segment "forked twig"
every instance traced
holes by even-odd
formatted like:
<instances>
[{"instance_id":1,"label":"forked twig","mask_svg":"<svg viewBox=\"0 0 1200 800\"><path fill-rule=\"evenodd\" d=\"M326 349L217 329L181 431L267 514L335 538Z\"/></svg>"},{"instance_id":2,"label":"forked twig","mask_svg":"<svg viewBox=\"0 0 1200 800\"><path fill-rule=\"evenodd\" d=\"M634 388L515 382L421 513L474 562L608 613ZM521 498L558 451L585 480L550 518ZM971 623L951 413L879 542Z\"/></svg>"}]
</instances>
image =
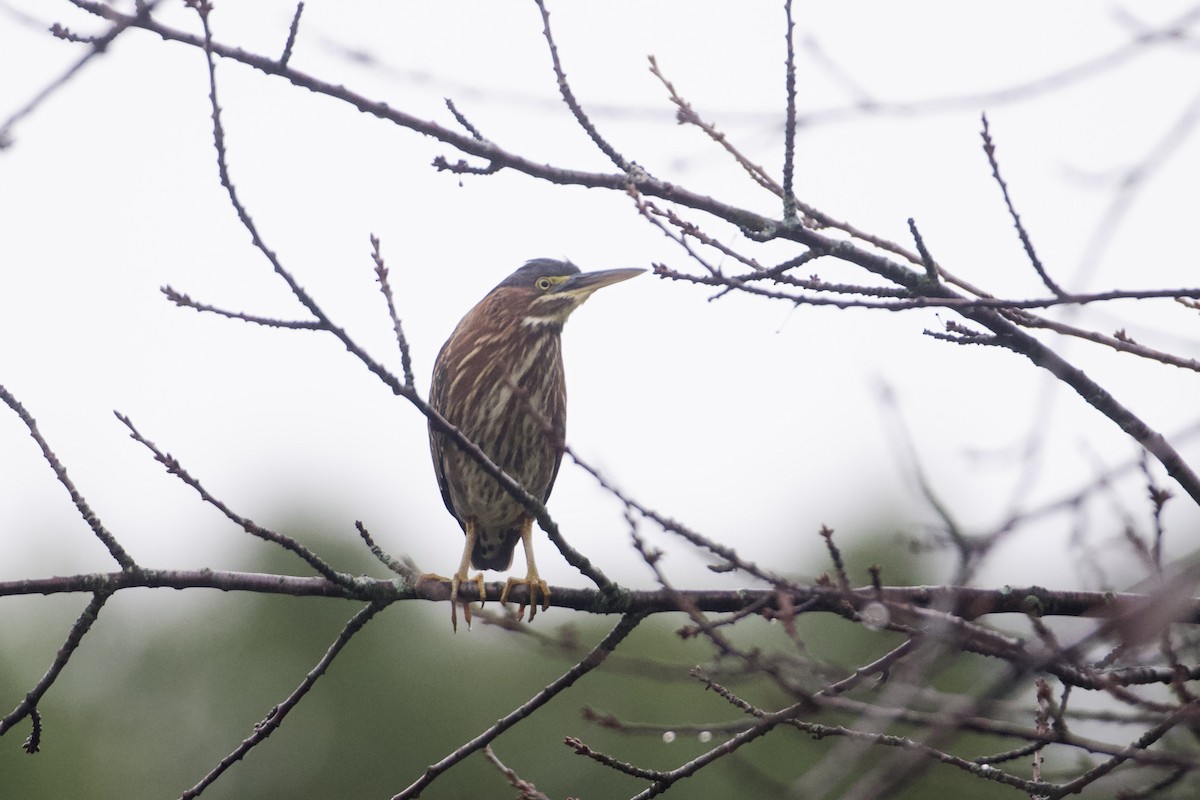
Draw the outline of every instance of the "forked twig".
<instances>
[{"instance_id":1,"label":"forked twig","mask_svg":"<svg viewBox=\"0 0 1200 800\"><path fill-rule=\"evenodd\" d=\"M1200 701L1193 701L1180 707L1163 717L1160 722L1152 727L1140 736L1121 752L1117 754L1069 782L1061 786L1057 796L1063 796L1080 792L1083 788L1109 773L1118 766L1145 750L1160 739L1171 730L1182 724L1196 720L1200 715Z\"/></svg>"}]
</instances>

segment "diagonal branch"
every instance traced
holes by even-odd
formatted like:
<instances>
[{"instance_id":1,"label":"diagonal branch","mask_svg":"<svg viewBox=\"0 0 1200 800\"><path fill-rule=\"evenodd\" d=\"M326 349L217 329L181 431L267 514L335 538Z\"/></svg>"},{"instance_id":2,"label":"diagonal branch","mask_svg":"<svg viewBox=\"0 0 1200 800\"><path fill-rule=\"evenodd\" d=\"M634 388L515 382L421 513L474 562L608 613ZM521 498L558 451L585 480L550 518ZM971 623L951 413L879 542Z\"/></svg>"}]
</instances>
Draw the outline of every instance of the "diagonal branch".
<instances>
[{"instance_id":1,"label":"diagonal branch","mask_svg":"<svg viewBox=\"0 0 1200 800\"><path fill-rule=\"evenodd\" d=\"M37 705L41 699L61 673L86 634L97 619L100 611L111 595L110 591L97 591L93 595L92 599L73 625L64 643L57 653L51 665L35 686L10 713L0 720L0 736L23 718L37 714ZM40 736L40 722L35 715L35 731L26 747L28 752L37 752Z\"/></svg>"},{"instance_id":2,"label":"diagonal branch","mask_svg":"<svg viewBox=\"0 0 1200 800\"><path fill-rule=\"evenodd\" d=\"M991 168L993 177L1001 190L1006 207L1017 231L1019 237L1032 266L1046 287L1058 297L1065 294L1059 285L1050 277L1036 252L1031 239L1011 199L1007 184L1001 175L999 165L995 155L995 145L991 136L989 124L986 114L982 115L982 135L984 150Z\"/></svg>"},{"instance_id":3,"label":"diagonal branch","mask_svg":"<svg viewBox=\"0 0 1200 800\"><path fill-rule=\"evenodd\" d=\"M576 120L599 149L623 172L630 172L633 165L627 160L601 135L576 99L561 64L557 47L552 35L549 18L550 16L544 0L534 0L539 9L543 23L543 34L548 46L559 91Z\"/></svg>"},{"instance_id":4,"label":"diagonal branch","mask_svg":"<svg viewBox=\"0 0 1200 800\"><path fill-rule=\"evenodd\" d=\"M372 248L372 259L375 265L376 277L385 300L389 316L392 322L394 335L401 358L402 370L406 387L415 388L415 383L409 345L403 330L402 324L396 310L395 302L389 279L389 272L382 255L380 239L373 234L369 237Z\"/></svg>"},{"instance_id":5,"label":"diagonal branch","mask_svg":"<svg viewBox=\"0 0 1200 800\"><path fill-rule=\"evenodd\" d=\"M129 430L132 438L150 450L156 460L165 467L170 474L174 475L198 492L203 500L213 506L227 518L252 535L280 546L298 556L329 581L350 589L354 589L354 579L350 576L339 572L302 544L291 537L259 525L252 520L236 513L222 501L210 493L197 479L190 475L174 457L160 449L138 431L129 418L117 412L116 416Z\"/></svg>"},{"instance_id":6,"label":"diagonal branch","mask_svg":"<svg viewBox=\"0 0 1200 800\"><path fill-rule=\"evenodd\" d=\"M101 36L88 39L92 49L83 56L56 79L47 85L23 106L0 123L0 148L10 139L12 129L18 122L31 114L57 91L70 82L89 63L96 57L105 53L114 40L131 27L138 27L136 22L150 19L150 15L161 0L150 0L150 2L139 2L134 16L116 20L110 30ZM60 26L56 24L51 31L62 38L73 38Z\"/></svg>"},{"instance_id":7,"label":"diagonal branch","mask_svg":"<svg viewBox=\"0 0 1200 800\"><path fill-rule=\"evenodd\" d=\"M561 676L486 730L438 762L428 767L422 776L403 791L394 796L392 800L403 800L416 797L430 784L446 771L473 753L487 746L502 733L529 716L583 676L601 664L643 619L645 615L638 613L624 614L618 623L600 643L582 659Z\"/></svg>"},{"instance_id":8,"label":"diagonal branch","mask_svg":"<svg viewBox=\"0 0 1200 800\"><path fill-rule=\"evenodd\" d=\"M326 673L333 661L354 635L358 633L373 616L385 607L386 603L373 602L358 612L350 619L319 661L306 675L297 688L281 703L273 707L265 718L254 726L253 732L195 785L181 794L181 800L189 800L198 796L230 767L245 756L249 751L269 737L281 724L291 710L302 700L319 678Z\"/></svg>"},{"instance_id":9,"label":"diagonal branch","mask_svg":"<svg viewBox=\"0 0 1200 800\"><path fill-rule=\"evenodd\" d=\"M23 422L59 481L68 492L73 503L81 516L117 563L127 572L136 572L139 568L134 560L101 521L78 490L68 475L64 466L41 434L34 419L12 393L0 384L0 400L10 407Z\"/></svg>"}]
</instances>

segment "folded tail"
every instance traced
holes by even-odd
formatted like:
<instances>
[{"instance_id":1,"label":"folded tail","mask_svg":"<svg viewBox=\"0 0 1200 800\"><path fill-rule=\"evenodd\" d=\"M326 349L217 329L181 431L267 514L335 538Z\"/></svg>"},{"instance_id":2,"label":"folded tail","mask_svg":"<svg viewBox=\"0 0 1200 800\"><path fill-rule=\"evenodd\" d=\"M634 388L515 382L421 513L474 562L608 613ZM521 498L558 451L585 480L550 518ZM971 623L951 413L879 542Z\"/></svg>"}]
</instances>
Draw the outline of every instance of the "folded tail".
<instances>
[{"instance_id":1,"label":"folded tail","mask_svg":"<svg viewBox=\"0 0 1200 800\"><path fill-rule=\"evenodd\" d=\"M500 530L482 530L477 531L475 544L470 557L473 568L500 571L507 570L511 565L516 545L520 538L520 527L514 527Z\"/></svg>"}]
</instances>

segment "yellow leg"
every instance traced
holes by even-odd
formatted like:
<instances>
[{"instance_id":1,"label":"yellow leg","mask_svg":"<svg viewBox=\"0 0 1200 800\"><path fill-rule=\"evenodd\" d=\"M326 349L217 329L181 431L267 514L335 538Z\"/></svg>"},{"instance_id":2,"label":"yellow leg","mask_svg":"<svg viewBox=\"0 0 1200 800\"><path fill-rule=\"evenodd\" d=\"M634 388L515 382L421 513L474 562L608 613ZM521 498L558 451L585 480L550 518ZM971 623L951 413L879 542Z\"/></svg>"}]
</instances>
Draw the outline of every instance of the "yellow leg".
<instances>
[{"instance_id":1,"label":"yellow leg","mask_svg":"<svg viewBox=\"0 0 1200 800\"><path fill-rule=\"evenodd\" d=\"M451 580L451 588L452 628L457 631L457 599L459 584L464 581L473 580L476 584L481 607L484 602L485 590L483 573L476 573L475 578L468 578L468 572L471 560L471 555L477 539L476 524L474 518L469 518L466 525L464 550L459 568ZM469 629L471 621L471 609L468 601L463 601L463 615Z\"/></svg>"},{"instance_id":2,"label":"yellow leg","mask_svg":"<svg viewBox=\"0 0 1200 800\"><path fill-rule=\"evenodd\" d=\"M531 622L536 614L538 603L538 591L542 596L542 611L548 610L549 606L548 596L550 592L545 581L540 578L535 562L532 538L532 519L527 517L522 524L521 537L527 563L527 576L523 579L509 577L501 595L501 603L506 604L510 589L515 585L524 585L528 587L530 613L528 618ZM518 613L518 620L523 617L526 605L523 600Z\"/></svg>"},{"instance_id":3,"label":"yellow leg","mask_svg":"<svg viewBox=\"0 0 1200 800\"><path fill-rule=\"evenodd\" d=\"M457 631L457 604L458 590L461 583L465 581L473 581L476 585L482 607L485 595L484 573L478 573L472 578L468 576L472 552L476 539L475 523L474 519L469 519L466 528L466 539L462 558L458 569L451 579L434 573L423 574L416 579L418 583L426 580L449 581L451 586L451 612L452 628ZM469 628L471 621L471 610L469 601L463 601L464 618Z\"/></svg>"}]
</instances>

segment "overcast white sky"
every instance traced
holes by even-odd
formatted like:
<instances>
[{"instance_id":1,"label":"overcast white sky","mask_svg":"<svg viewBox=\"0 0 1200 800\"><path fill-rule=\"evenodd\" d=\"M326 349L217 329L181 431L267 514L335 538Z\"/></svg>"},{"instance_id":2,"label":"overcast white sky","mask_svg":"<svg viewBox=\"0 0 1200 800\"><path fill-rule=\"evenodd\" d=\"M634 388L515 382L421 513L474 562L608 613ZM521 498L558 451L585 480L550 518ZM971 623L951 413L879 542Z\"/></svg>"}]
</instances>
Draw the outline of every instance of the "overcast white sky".
<instances>
[{"instance_id":1,"label":"overcast white sky","mask_svg":"<svg viewBox=\"0 0 1200 800\"><path fill-rule=\"evenodd\" d=\"M134 29L11 129L12 146L0 152L0 381L23 401L103 521L145 566L238 568L257 547L133 444L111 412L119 409L237 511L267 526L294 525L299 514L317 514L330 537L354 538L353 520L362 519L384 545L442 573L456 565L462 539L432 480L423 417L390 394L327 335L257 328L173 307L158 292L165 283L202 301L258 314L300 318L300 309L249 242L217 181L202 53ZM639 500L776 569L808 578L826 568L815 532L823 522L849 540L927 520L895 447L897 418L880 399L889 386L934 484L968 526L987 526L1010 508L1024 440L1044 414L1046 455L1032 495L1048 500L1136 454L1117 427L1013 354L941 343L921 335L946 315L800 308L711 292L646 276L597 294L566 326L571 445ZM1195 39L1149 44L1082 78L1010 97L999 93L1120 50L1138 34L1183 15L1188 3L1057 3L796 2L797 30L802 45L798 80L801 112L823 112L798 135L797 187L802 199L869 232L907 242L905 219L915 216L936 258L953 272L1003 296L1040 296L979 146L979 111L987 110L1013 196L1048 268L1070 291L1196 286L1197 136L1184 125L1115 226L1105 221L1122 175L1158 148L1198 99ZM531 256L569 257L583 268L688 266L685 255L639 217L620 194L546 186L516 174L461 178L433 171L431 159L452 149L230 62L217 68L234 181L269 244L304 286L379 359L400 369L387 318L373 279L367 236L380 235L422 390L438 348L463 313L500 279ZM776 175L780 166L784 43L780 3L550 3L561 56L577 95L612 143L656 175L778 217L777 205L696 131L677 126L663 89L645 67L650 53L701 114ZM560 103L533 2L309 2L292 66L447 125L447 95L490 138L509 150L559 166L611 171ZM14 414L0 409L0 578L115 568L84 526ZM8 0L0 4L0 117L6 120L87 51L44 32L53 21L85 34L105 29L66 2ZM1169 434L1196 421L1198 376L1075 341L1063 350L1154 427ZM618 580L647 587L653 579L631 550L619 507L580 470L566 463L549 506L568 538ZM1190 357L1200 357L1198 315L1168 300L1097 308L1073 320ZM279 54L293 10L287 2L215 3L215 38L263 54ZM1073 527L1062 517L1011 544L980 581L1020 584L1082 581L1044 553L1046 541L1066 542ZM656 536L680 585L719 584L682 542ZM1175 553L1191 552L1197 517L1179 499L1169 518ZM539 564L550 583L583 584L540 536ZM1086 533L1098 542L1120 533L1119 510L1098 503ZM169 0L156 15L195 32L195 15ZM861 97L916 106L881 115L854 110ZM864 281L865 276L819 263L822 278ZM1144 525L1146 507L1133 484L1129 508ZM712 226L732 247L744 244L733 230ZM925 101L961 98L932 110Z\"/></svg>"}]
</instances>

